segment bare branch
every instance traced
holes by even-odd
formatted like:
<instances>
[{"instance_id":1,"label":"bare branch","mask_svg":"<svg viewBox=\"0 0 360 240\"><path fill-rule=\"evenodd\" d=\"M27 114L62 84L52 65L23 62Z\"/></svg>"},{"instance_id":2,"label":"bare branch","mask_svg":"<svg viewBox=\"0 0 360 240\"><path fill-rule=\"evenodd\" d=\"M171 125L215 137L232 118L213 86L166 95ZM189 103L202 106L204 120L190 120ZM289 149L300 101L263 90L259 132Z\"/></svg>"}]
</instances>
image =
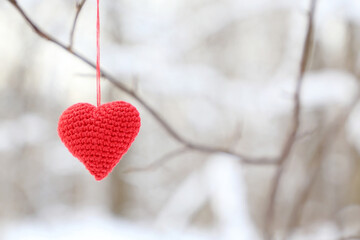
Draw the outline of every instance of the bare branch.
<instances>
[{"instance_id":1,"label":"bare branch","mask_svg":"<svg viewBox=\"0 0 360 240\"><path fill-rule=\"evenodd\" d=\"M294 97L294 106L292 124L291 130L282 150L277 162L278 166L270 191L270 198L265 217L265 222L264 229L265 239L271 239L272 221L274 217L275 205L276 198L284 171L287 160L292 150L297 137L296 138L300 124L301 102L301 95L304 76L307 67L309 55L311 47L311 39L313 28L313 22L316 4L316 0L312 0L311 3L305 41L302 53L299 72L297 79L295 92Z\"/></svg>"},{"instance_id":2,"label":"bare branch","mask_svg":"<svg viewBox=\"0 0 360 240\"><path fill-rule=\"evenodd\" d=\"M181 155L189 151L189 148L187 147L183 147L178 149L177 149L166 154L159 159L148 165L149 166L134 168L130 168L126 170L123 171L123 173L127 173L140 172L144 171L155 170L160 167L164 165L165 163L173 158Z\"/></svg>"},{"instance_id":3,"label":"bare branch","mask_svg":"<svg viewBox=\"0 0 360 240\"><path fill-rule=\"evenodd\" d=\"M352 102L347 109L346 109L336 118L327 131L323 134L322 139L322 144L318 148L315 153L311 161L313 166L313 170L309 173L310 176L307 181L305 185L304 189L296 199L293 210L290 215L289 221L287 226L285 230L284 239L286 239L291 235L295 228L299 223L301 219L302 213L307 202L311 194L312 187L313 187L317 179L318 174L325 159L324 157L325 151L330 146L332 141L336 139L338 134L344 127L349 117L358 103L360 98L359 93Z\"/></svg>"},{"instance_id":4,"label":"bare branch","mask_svg":"<svg viewBox=\"0 0 360 240\"><path fill-rule=\"evenodd\" d=\"M149 105L146 101L135 92L124 84L108 73L103 70L101 72L101 76L107 79L114 85L118 88L132 97L139 102L142 107L148 111L154 118L167 132L171 136L177 141L190 149L202 152L212 153L221 152L229 154L234 156L238 158L242 163L251 164L267 164L271 165L275 164L274 159L266 158L255 158L249 157L239 153L229 150L210 146L206 146L198 144L193 143L187 140L183 137L161 116L156 112L154 108ZM21 15L35 32L37 34L42 38L62 48L72 55L79 59L91 67L96 69L96 65L91 61L76 51L68 49L69 47L41 29L30 19L17 2L16 0L8 0L18 11Z\"/></svg>"},{"instance_id":5,"label":"bare branch","mask_svg":"<svg viewBox=\"0 0 360 240\"><path fill-rule=\"evenodd\" d=\"M86 2L86 0L82 0L79 4L79 1L76 5L76 12L72 27L70 34L70 37L68 49L71 51L73 47L74 40L74 36L77 23L78 18L83 7Z\"/></svg>"}]
</instances>

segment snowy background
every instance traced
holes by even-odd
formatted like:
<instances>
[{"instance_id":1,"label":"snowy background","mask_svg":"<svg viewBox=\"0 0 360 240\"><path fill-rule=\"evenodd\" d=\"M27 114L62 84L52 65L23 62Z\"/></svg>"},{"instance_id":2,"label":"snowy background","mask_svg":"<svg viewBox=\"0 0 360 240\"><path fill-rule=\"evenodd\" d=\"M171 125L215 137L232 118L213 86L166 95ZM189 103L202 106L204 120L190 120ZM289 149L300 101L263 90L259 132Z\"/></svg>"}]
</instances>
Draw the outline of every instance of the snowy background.
<instances>
[{"instance_id":1,"label":"snowy background","mask_svg":"<svg viewBox=\"0 0 360 240\"><path fill-rule=\"evenodd\" d=\"M142 129L131 149L108 177L97 183L79 161L70 154L57 136L57 121L63 110L78 102L96 103L95 71L62 49L42 39L32 31L12 5L6 0L0 2L0 240L59 239L150 240L154 239L235 240L262 240L266 210L269 200L269 188L277 166L241 164L239 159L223 153L212 154L187 149L170 158L169 153L183 147L136 101L106 80L102 81L103 102L127 100L138 108L142 117ZM278 155L289 132L293 103L292 99L307 26L309 0L103 0L101 4L101 25L102 67L143 98L182 136L194 143L228 149L254 157L273 157ZM360 197L360 106L357 102L360 72L360 0L319 0L317 6L313 49L308 70L305 77L299 135L289 160L277 199L272 230L275 239L314 240L360 239ZM18 0L19 4L36 24L62 42L67 43L76 9L76 0ZM74 49L95 62L95 0L88 0L80 14L75 36ZM305 189L309 189L295 225L289 227L289 218Z\"/></svg>"}]
</instances>

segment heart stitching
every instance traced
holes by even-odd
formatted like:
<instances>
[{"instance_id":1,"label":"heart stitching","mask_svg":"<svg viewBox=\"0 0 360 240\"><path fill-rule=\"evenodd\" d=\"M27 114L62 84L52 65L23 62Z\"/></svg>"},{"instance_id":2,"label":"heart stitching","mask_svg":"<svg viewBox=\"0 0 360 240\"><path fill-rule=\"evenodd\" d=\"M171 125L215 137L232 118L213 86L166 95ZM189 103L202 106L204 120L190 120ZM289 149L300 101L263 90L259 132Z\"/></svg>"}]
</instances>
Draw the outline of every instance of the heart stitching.
<instances>
[{"instance_id":1,"label":"heart stitching","mask_svg":"<svg viewBox=\"0 0 360 240\"><path fill-rule=\"evenodd\" d=\"M97 181L101 180L107 176L117 164L121 158L128 150L138 134L141 124L139 113L135 107L126 102L119 101L104 104L97 107L87 103L80 103L73 105L66 109L60 117L58 125L58 133L62 141L74 157L78 158L95 178Z\"/></svg>"}]
</instances>

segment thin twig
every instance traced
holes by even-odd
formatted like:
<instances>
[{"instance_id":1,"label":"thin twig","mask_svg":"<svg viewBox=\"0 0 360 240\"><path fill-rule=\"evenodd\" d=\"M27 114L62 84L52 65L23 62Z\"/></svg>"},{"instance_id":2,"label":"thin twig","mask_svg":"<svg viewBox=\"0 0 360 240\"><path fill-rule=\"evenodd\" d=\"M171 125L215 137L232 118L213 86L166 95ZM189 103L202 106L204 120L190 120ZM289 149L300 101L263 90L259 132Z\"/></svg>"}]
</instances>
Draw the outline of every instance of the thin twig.
<instances>
[{"instance_id":1,"label":"thin twig","mask_svg":"<svg viewBox=\"0 0 360 240\"><path fill-rule=\"evenodd\" d=\"M292 125L289 136L285 142L284 146L278 159L277 164L279 165L270 189L270 198L265 217L265 222L264 229L265 239L271 239L272 222L273 222L275 207L276 197L278 193L286 162L293 148L299 128L300 124L301 102L301 96L304 76L308 63L309 56L311 47L311 39L313 28L313 22L316 4L316 0L312 0L309 13L308 25L306 33L305 41L302 53L299 72L297 79L295 92L294 97L294 107L292 121Z\"/></svg>"},{"instance_id":2,"label":"thin twig","mask_svg":"<svg viewBox=\"0 0 360 240\"><path fill-rule=\"evenodd\" d=\"M86 0L82 0L81 2L76 4L76 12L72 27L70 34L70 37L68 49L71 51L73 47L74 40L74 36L77 23L78 18L83 7L86 2Z\"/></svg>"},{"instance_id":3,"label":"thin twig","mask_svg":"<svg viewBox=\"0 0 360 240\"><path fill-rule=\"evenodd\" d=\"M271 158L257 158L249 157L239 153L226 149L215 147L202 145L193 143L187 140L183 137L161 116L156 112L154 108L149 105L146 101L130 88L105 71L101 69L101 76L107 79L114 85L121 90L132 97L140 103L154 118L167 132L167 133L180 143L189 148L193 150L210 153L214 153L219 152L226 153L236 157L243 163L249 164L272 165L277 163ZM64 44L57 39L40 29L28 16L19 5L16 0L8 0L18 11L21 15L35 32L42 38L62 48L72 55L79 59L91 67L96 69L96 65L91 61L76 51L70 49Z\"/></svg>"},{"instance_id":4,"label":"thin twig","mask_svg":"<svg viewBox=\"0 0 360 240\"><path fill-rule=\"evenodd\" d=\"M304 189L296 199L293 210L290 215L289 219L288 224L285 230L284 239L288 239L291 235L295 228L299 223L301 219L303 211L308 200L311 194L312 187L313 187L316 181L322 166L325 159L323 155L325 154L327 148L328 149L332 141L334 141L339 133L344 127L349 117L358 103L360 99L360 94L357 95L348 108L343 111L334 121L326 132L322 135L322 144L320 145L315 153L311 162L313 166L313 170L311 172L307 182L306 183Z\"/></svg>"},{"instance_id":5,"label":"thin twig","mask_svg":"<svg viewBox=\"0 0 360 240\"><path fill-rule=\"evenodd\" d=\"M127 169L122 172L123 173L144 172L143 171L155 170L160 167L164 165L165 163L173 158L181 155L189 151L189 148L185 147L183 147L178 149L177 149L166 154L157 160L147 166L143 167L136 167Z\"/></svg>"}]
</instances>

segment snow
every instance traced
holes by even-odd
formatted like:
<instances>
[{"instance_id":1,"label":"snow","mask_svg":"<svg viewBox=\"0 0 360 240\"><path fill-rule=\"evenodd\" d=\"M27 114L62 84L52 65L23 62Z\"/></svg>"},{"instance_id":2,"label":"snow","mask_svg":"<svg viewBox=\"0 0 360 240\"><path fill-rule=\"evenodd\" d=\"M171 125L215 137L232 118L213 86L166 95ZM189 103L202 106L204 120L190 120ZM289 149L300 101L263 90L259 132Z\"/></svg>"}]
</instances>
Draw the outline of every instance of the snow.
<instances>
[{"instance_id":1,"label":"snow","mask_svg":"<svg viewBox=\"0 0 360 240\"><path fill-rule=\"evenodd\" d=\"M311 229L306 230L297 232L294 235L291 239L292 240L311 240L315 239L319 240L340 239L341 239L341 235L339 233L338 228L335 223L331 222L324 222L322 223L314 224Z\"/></svg>"},{"instance_id":2,"label":"snow","mask_svg":"<svg viewBox=\"0 0 360 240\"><path fill-rule=\"evenodd\" d=\"M207 183L210 196L210 200L214 210L214 214L218 217L222 239L227 240L256 240L260 239L257 232L250 215L246 197L247 196L243 173L241 167L238 163L239 160L231 156L224 154L218 154L211 157L205 167L204 172L205 177L204 182Z\"/></svg>"},{"instance_id":3,"label":"snow","mask_svg":"<svg viewBox=\"0 0 360 240\"><path fill-rule=\"evenodd\" d=\"M23 114L20 118L0 122L0 151L9 151L17 149L25 144L34 145L38 144L46 140L48 134L46 134L49 130L49 126L48 122L44 119L35 114Z\"/></svg>"},{"instance_id":4,"label":"snow","mask_svg":"<svg viewBox=\"0 0 360 240\"><path fill-rule=\"evenodd\" d=\"M46 222L39 220L30 219L19 223L7 224L5 228L0 229L0 234L2 231L2 240L47 240L51 239L56 240L77 240L81 239L94 240L159 240L163 239L186 240L193 240L210 239L208 238L203 238L201 234L191 233L193 234L181 233L162 232L130 223L123 220L114 218L109 215L100 214L82 213L81 217L77 216L71 216L68 218L58 219L54 218Z\"/></svg>"}]
</instances>

